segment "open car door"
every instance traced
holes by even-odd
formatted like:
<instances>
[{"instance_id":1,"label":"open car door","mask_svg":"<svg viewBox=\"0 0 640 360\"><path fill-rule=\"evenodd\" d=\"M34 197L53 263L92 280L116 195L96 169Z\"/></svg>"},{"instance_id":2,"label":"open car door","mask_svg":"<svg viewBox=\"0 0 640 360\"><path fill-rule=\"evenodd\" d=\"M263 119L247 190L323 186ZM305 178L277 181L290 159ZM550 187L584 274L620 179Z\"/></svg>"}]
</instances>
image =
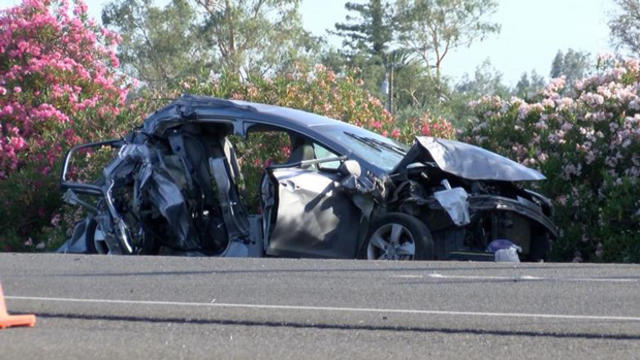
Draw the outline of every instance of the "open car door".
<instances>
[{"instance_id":1,"label":"open car door","mask_svg":"<svg viewBox=\"0 0 640 360\"><path fill-rule=\"evenodd\" d=\"M296 162L268 167L261 186L261 194L263 205L263 228L267 246L265 250L266 254L272 256L345 258L355 258L357 249L361 211L355 206L348 193L341 189L340 181L346 176L338 172L339 162L336 155L317 143L306 142L308 158ZM299 150L293 149L292 154Z\"/></svg>"}]
</instances>

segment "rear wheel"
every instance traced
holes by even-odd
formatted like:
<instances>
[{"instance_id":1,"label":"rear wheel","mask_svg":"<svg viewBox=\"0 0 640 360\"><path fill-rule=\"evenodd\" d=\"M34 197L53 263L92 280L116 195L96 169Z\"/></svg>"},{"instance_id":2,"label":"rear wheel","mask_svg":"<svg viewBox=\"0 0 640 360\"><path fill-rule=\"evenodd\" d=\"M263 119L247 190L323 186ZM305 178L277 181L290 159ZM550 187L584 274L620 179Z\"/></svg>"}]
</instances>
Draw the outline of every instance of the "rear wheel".
<instances>
[{"instance_id":1,"label":"rear wheel","mask_svg":"<svg viewBox=\"0 0 640 360\"><path fill-rule=\"evenodd\" d=\"M373 260L424 260L433 259L433 240L429 230L424 224L414 217L403 213L389 213L377 219L371 223L364 247L360 257Z\"/></svg>"}]
</instances>

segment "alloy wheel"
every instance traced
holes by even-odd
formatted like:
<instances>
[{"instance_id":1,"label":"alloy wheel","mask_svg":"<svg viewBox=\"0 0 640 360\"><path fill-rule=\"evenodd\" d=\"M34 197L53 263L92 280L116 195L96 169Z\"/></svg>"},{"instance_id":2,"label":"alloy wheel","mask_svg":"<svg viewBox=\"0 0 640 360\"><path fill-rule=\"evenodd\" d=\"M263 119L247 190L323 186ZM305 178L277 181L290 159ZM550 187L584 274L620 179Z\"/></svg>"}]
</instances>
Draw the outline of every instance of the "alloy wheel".
<instances>
[{"instance_id":1,"label":"alloy wheel","mask_svg":"<svg viewBox=\"0 0 640 360\"><path fill-rule=\"evenodd\" d=\"M413 260L416 252L415 241L409 229L401 224L395 223L389 223L379 227L370 237L367 247L367 259L390 260Z\"/></svg>"}]
</instances>

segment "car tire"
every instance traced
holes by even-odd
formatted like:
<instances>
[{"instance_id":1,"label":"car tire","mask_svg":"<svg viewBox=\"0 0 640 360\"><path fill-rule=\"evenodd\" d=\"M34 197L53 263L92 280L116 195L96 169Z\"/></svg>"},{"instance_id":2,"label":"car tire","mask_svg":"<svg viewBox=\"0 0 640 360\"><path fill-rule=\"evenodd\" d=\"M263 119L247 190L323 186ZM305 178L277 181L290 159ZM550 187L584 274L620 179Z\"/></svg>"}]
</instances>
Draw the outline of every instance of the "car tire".
<instances>
[{"instance_id":1,"label":"car tire","mask_svg":"<svg viewBox=\"0 0 640 360\"><path fill-rule=\"evenodd\" d=\"M433 259L434 250L433 239L429 229L421 221L414 217L403 213L388 213L376 219L370 224L368 233L366 237L360 253L360 258L365 259L416 260L429 260ZM410 254L413 249L413 255Z\"/></svg>"}]
</instances>

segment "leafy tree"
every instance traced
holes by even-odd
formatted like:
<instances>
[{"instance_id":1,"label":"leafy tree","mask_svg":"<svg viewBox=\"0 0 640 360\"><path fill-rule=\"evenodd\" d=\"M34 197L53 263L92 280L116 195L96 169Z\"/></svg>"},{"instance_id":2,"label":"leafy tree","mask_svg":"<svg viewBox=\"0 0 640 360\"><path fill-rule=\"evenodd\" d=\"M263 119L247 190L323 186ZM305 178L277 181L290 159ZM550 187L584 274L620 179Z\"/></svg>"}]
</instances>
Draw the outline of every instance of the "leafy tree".
<instances>
[{"instance_id":1,"label":"leafy tree","mask_svg":"<svg viewBox=\"0 0 640 360\"><path fill-rule=\"evenodd\" d=\"M464 74L461 80L450 90L441 83L439 88L443 90L441 99L432 99L428 107L425 111L451 120L455 127L462 128L472 115L468 103L473 100L483 96L505 96L509 94L509 88L502 83L502 74L492 66L487 58L481 65L477 66L472 77L468 74ZM436 87L432 84L432 89Z\"/></svg>"},{"instance_id":2,"label":"leafy tree","mask_svg":"<svg viewBox=\"0 0 640 360\"><path fill-rule=\"evenodd\" d=\"M225 72L246 78L250 74L262 75L293 68L297 61L306 59L318 50L318 40L303 28L299 11L299 0L193 0L203 12L202 32L207 38L209 44L215 51L214 57Z\"/></svg>"},{"instance_id":3,"label":"leafy tree","mask_svg":"<svg viewBox=\"0 0 640 360\"><path fill-rule=\"evenodd\" d=\"M589 53L585 52L576 51L570 48L564 54L560 49L557 53L552 62L550 74L550 78L557 78L565 75L567 84L573 84L576 80L584 78L587 75L588 71L591 67Z\"/></svg>"},{"instance_id":4,"label":"leafy tree","mask_svg":"<svg viewBox=\"0 0 640 360\"><path fill-rule=\"evenodd\" d=\"M619 46L627 49L636 54L640 54L640 0L614 0L620 9L620 13L609 21L609 27L613 41Z\"/></svg>"},{"instance_id":5,"label":"leafy tree","mask_svg":"<svg viewBox=\"0 0 640 360\"><path fill-rule=\"evenodd\" d=\"M396 0L398 19L402 19L400 40L404 46L416 54L424 63L427 67L435 69L435 76L439 83L441 79L441 70L443 61L450 50L463 46L469 46L474 42L483 40L491 34L499 32L500 28L498 24L489 21L488 17L495 13L497 6L496 0Z\"/></svg>"},{"instance_id":6,"label":"leafy tree","mask_svg":"<svg viewBox=\"0 0 640 360\"><path fill-rule=\"evenodd\" d=\"M456 87L455 90L460 93L476 96L493 95L506 96L509 92L509 88L502 83L502 73L493 67L487 58L482 64L476 67L473 78L470 78L468 74L465 74L460 82Z\"/></svg>"},{"instance_id":7,"label":"leafy tree","mask_svg":"<svg viewBox=\"0 0 640 360\"><path fill-rule=\"evenodd\" d=\"M370 91L386 98L388 108L401 110L412 107L406 111L401 111L400 118L418 118L424 107L438 102L435 84L424 65L416 61L414 54L400 45L398 41L402 28L401 24L402 20L394 14L394 8L389 1L375 0L370 0L365 3L348 3L344 6L351 14L347 16L347 23L336 23L336 29L333 33L343 37L346 50L341 52L335 51L331 60L335 60L336 55L340 54L344 55L343 65L350 67L356 67L362 70L361 76L365 83L365 87ZM388 92L382 91L381 86L387 86ZM328 64L335 68L335 61ZM411 115L404 116L405 112Z\"/></svg>"},{"instance_id":8,"label":"leafy tree","mask_svg":"<svg viewBox=\"0 0 640 360\"><path fill-rule=\"evenodd\" d=\"M564 56L561 50L558 50L552 62L550 74L551 78L556 78L560 76L560 73L563 66L564 61Z\"/></svg>"},{"instance_id":9,"label":"leafy tree","mask_svg":"<svg viewBox=\"0 0 640 360\"><path fill-rule=\"evenodd\" d=\"M523 99L532 99L538 92L544 88L546 84L545 79L534 70L531 70L530 75L526 72L523 72L520 78L513 91L514 95Z\"/></svg>"},{"instance_id":10,"label":"leafy tree","mask_svg":"<svg viewBox=\"0 0 640 360\"><path fill-rule=\"evenodd\" d=\"M195 10L187 0L172 0L164 7L155 6L153 0L117 0L108 4L103 10L102 17L103 24L122 35L122 41L118 48L118 55L126 72L153 88L161 89L170 87L185 76L200 72L211 60L211 51L207 50L206 44L197 25L192 21L197 15Z\"/></svg>"},{"instance_id":11,"label":"leafy tree","mask_svg":"<svg viewBox=\"0 0 640 360\"><path fill-rule=\"evenodd\" d=\"M364 4L349 2L345 3L345 8L350 12L356 12L356 16L347 15L346 19L348 23L335 23L336 30L334 33L344 38L343 45L351 50L345 53L345 54L351 57L356 56L361 52L367 53L372 57L374 62L381 63L385 62L391 43L394 38L395 21L390 4L388 2L380 0L372 0Z\"/></svg>"},{"instance_id":12,"label":"leafy tree","mask_svg":"<svg viewBox=\"0 0 640 360\"><path fill-rule=\"evenodd\" d=\"M369 0L364 3L346 2L345 7L349 13L346 17L346 23L335 23L335 31L330 32L343 38L343 50L334 53L342 57L342 67L357 68L361 70L361 76L365 83L365 87L371 92L383 95L381 85L385 77L392 93L394 87L391 69L394 64L399 66L402 56L398 53L392 55L393 41L395 37L395 19L393 13L393 9L388 1L382 0ZM393 93L389 98L393 100Z\"/></svg>"},{"instance_id":13,"label":"leafy tree","mask_svg":"<svg viewBox=\"0 0 640 360\"><path fill-rule=\"evenodd\" d=\"M205 77L212 73L227 73L244 78L252 74L260 75L292 69L297 61L307 61L318 49L319 41L302 28L299 10L299 0L172 0L164 7L157 7L152 0L114 0L103 9L103 22L110 28L120 33L123 39L118 54L127 72L143 81L152 88L159 89L168 88L190 76Z\"/></svg>"},{"instance_id":14,"label":"leafy tree","mask_svg":"<svg viewBox=\"0 0 640 360\"><path fill-rule=\"evenodd\" d=\"M433 87L433 82L430 78L423 65L415 60L407 50L403 49L397 49L389 53L387 57L387 68L388 80L390 84L389 91L397 108L410 107L423 107L430 103L435 102Z\"/></svg>"}]
</instances>

